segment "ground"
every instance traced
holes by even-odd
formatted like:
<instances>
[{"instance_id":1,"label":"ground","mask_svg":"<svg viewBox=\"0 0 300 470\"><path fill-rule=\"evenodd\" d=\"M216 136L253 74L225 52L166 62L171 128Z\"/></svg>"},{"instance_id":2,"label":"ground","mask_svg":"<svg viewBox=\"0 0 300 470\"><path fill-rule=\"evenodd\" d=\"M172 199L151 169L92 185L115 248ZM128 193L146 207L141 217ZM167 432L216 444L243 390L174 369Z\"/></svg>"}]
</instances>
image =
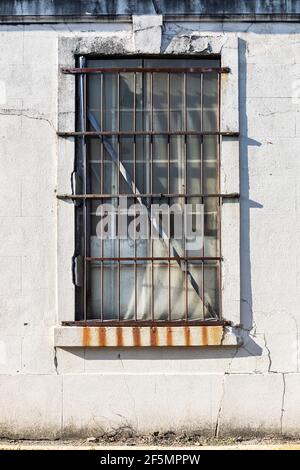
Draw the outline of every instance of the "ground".
<instances>
[{"instance_id":1,"label":"ground","mask_svg":"<svg viewBox=\"0 0 300 470\"><path fill-rule=\"evenodd\" d=\"M139 436L135 435L129 430L123 430L122 433L115 431L106 434L99 437L90 436L89 438L77 439L35 440L24 440L0 439L0 450L21 449L73 449L75 448L87 450L91 449L123 449L127 447L143 449L149 449L187 448L192 449L205 448L236 449L249 449L300 450L300 438L278 438L274 436L262 437L250 437L244 438L240 436L223 438L208 438L194 432L193 434L186 433L176 434L172 432L162 433L156 432L150 435L144 436Z\"/></svg>"}]
</instances>

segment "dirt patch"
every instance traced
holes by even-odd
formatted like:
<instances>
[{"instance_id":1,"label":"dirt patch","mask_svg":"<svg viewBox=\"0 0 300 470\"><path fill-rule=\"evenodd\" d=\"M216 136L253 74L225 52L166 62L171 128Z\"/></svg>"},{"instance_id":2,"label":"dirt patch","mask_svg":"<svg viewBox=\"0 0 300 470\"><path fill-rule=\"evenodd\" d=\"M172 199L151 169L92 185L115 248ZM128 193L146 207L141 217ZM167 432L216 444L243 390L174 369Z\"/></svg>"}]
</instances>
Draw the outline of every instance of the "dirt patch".
<instances>
[{"instance_id":1,"label":"dirt patch","mask_svg":"<svg viewBox=\"0 0 300 470\"><path fill-rule=\"evenodd\" d=\"M179 447L202 446L261 445L265 446L270 445L300 445L300 438L279 438L275 436L259 437L245 437L239 436L223 438L204 437L203 433L195 431L191 433L186 432L176 433L172 431L164 432L157 431L148 435L140 435L136 433L130 428L118 428L118 429L105 433L100 436L91 436L87 438L77 439L38 440L10 439L0 439L0 445L32 446L36 445L41 446L73 446L77 447L84 446L105 446L109 445L114 446L146 446Z\"/></svg>"}]
</instances>

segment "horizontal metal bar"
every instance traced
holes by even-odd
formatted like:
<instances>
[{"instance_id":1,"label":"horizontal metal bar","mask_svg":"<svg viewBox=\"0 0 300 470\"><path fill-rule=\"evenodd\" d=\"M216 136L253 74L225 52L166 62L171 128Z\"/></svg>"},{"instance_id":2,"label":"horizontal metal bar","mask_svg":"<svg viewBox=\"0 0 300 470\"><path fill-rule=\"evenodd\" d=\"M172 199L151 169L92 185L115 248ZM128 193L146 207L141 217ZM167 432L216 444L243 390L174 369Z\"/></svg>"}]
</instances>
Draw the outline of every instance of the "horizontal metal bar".
<instances>
[{"instance_id":1,"label":"horizontal metal bar","mask_svg":"<svg viewBox=\"0 0 300 470\"><path fill-rule=\"evenodd\" d=\"M213 319L205 320L179 320L169 321L165 320L157 321L133 320L122 320L118 321L110 320L102 320L95 320L69 321L62 321L62 326L78 326L95 327L112 326L120 327L118 326L148 327L146 326L152 327L159 326L157 327L180 326L221 326L230 325L231 322L224 320L217 320Z\"/></svg>"},{"instance_id":2,"label":"horizontal metal bar","mask_svg":"<svg viewBox=\"0 0 300 470\"><path fill-rule=\"evenodd\" d=\"M178 257L85 257L86 261L90 262L97 261L135 261L133 262L140 261L221 261L224 259L221 257L205 257L201 256L197 257L182 257L176 256Z\"/></svg>"},{"instance_id":3,"label":"horizontal metal bar","mask_svg":"<svg viewBox=\"0 0 300 470\"><path fill-rule=\"evenodd\" d=\"M83 132L77 131L72 131L68 132L57 132L57 135L61 137L79 137L86 136L84 137L118 136L151 136L160 135L173 136L171 135L178 136L182 135L184 136L188 135L197 136L218 136L239 137L240 133L239 132L219 131L203 131L199 132L195 131L154 131L118 131L104 131L100 132L90 131Z\"/></svg>"},{"instance_id":4,"label":"horizontal metal bar","mask_svg":"<svg viewBox=\"0 0 300 470\"><path fill-rule=\"evenodd\" d=\"M133 193L122 194L94 194L78 195L80 194L75 195L69 194L57 195L57 198L63 200L81 200L90 199L94 200L103 199L112 199L125 197L137 199L138 198L172 198L176 197L181 198L191 198L195 197L206 198L215 197L213 198L232 199L238 199L241 195L238 193L217 193L207 194L197 193L193 194L185 193L168 193L152 194L148 193L140 194L131 194Z\"/></svg>"},{"instance_id":5,"label":"horizontal metal bar","mask_svg":"<svg viewBox=\"0 0 300 470\"><path fill-rule=\"evenodd\" d=\"M216 73L221 74L226 73L230 73L230 67L218 67L214 68L210 67L168 67L164 68L158 67L146 67L130 68L126 67L116 68L95 67L93 68L61 68L61 72L65 74L81 74L104 73Z\"/></svg>"}]
</instances>

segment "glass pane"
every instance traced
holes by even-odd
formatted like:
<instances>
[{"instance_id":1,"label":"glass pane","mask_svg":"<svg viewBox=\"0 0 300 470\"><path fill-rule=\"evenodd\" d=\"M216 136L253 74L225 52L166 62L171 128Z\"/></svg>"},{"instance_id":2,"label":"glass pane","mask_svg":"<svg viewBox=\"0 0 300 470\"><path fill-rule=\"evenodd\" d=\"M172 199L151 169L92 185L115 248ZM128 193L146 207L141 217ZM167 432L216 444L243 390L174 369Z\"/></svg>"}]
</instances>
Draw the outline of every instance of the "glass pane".
<instances>
[{"instance_id":1,"label":"glass pane","mask_svg":"<svg viewBox=\"0 0 300 470\"><path fill-rule=\"evenodd\" d=\"M152 177L152 192L155 194L164 193L168 193L168 140L167 136L158 135L153 137L153 150Z\"/></svg>"},{"instance_id":2,"label":"glass pane","mask_svg":"<svg viewBox=\"0 0 300 470\"><path fill-rule=\"evenodd\" d=\"M153 131L168 131L168 74L160 73L153 73Z\"/></svg>"},{"instance_id":3,"label":"glass pane","mask_svg":"<svg viewBox=\"0 0 300 470\"><path fill-rule=\"evenodd\" d=\"M100 139L96 138L89 138L87 144L88 144L89 166L88 170L89 172L89 178L87 182L87 193L100 194L101 192L101 143Z\"/></svg>"},{"instance_id":4,"label":"glass pane","mask_svg":"<svg viewBox=\"0 0 300 470\"><path fill-rule=\"evenodd\" d=\"M207 262L204 266L204 289L206 306L205 311L205 317L207 318L211 317L215 317L219 315L219 294L218 283L219 273L218 275L219 269L219 264L212 262Z\"/></svg>"},{"instance_id":5,"label":"glass pane","mask_svg":"<svg viewBox=\"0 0 300 470\"><path fill-rule=\"evenodd\" d=\"M118 270L118 266L116 262L104 262L103 265L103 320L118 320L118 300L119 296L118 291L119 287Z\"/></svg>"},{"instance_id":6,"label":"glass pane","mask_svg":"<svg viewBox=\"0 0 300 470\"><path fill-rule=\"evenodd\" d=\"M87 97L87 106L92 112L99 123L101 123L101 75L95 74L96 75L90 74L92 75L87 75L87 86L88 90ZM95 130L89 125L88 121L88 130Z\"/></svg>"},{"instance_id":7,"label":"glass pane","mask_svg":"<svg viewBox=\"0 0 300 470\"><path fill-rule=\"evenodd\" d=\"M170 73L170 131L172 132L184 130L184 79L182 74L174 74Z\"/></svg>"},{"instance_id":8,"label":"glass pane","mask_svg":"<svg viewBox=\"0 0 300 470\"><path fill-rule=\"evenodd\" d=\"M153 279L154 287L153 285L154 293L154 319L159 320L168 320L169 304L169 279L168 272L169 268L167 263L163 264L153 263Z\"/></svg>"},{"instance_id":9,"label":"glass pane","mask_svg":"<svg viewBox=\"0 0 300 470\"><path fill-rule=\"evenodd\" d=\"M202 170L201 157L202 141L201 136L195 135L187 136L187 191L185 191L189 194L200 194L202 191Z\"/></svg>"},{"instance_id":10,"label":"glass pane","mask_svg":"<svg viewBox=\"0 0 300 470\"><path fill-rule=\"evenodd\" d=\"M187 125L187 131L201 131L201 75L196 73L186 74L186 101Z\"/></svg>"},{"instance_id":11,"label":"glass pane","mask_svg":"<svg viewBox=\"0 0 300 470\"><path fill-rule=\"evenodd\" d=\"M118 120L118 101L119 97L118 88L118 78L117 74L113 73L104 73L103 78L103 130L108 131L114 131L118 130L119 125Z\"/></svg>"},{"instance_id":12,"label":"glass pane","mask_svg":"<svg viewBox=\"0 0 300 470\"><path fill-rule=\"evenodd\" d=\"M145 58L144 61L144 67L158 67L162 68L167 67L165 68L180 67L220 67L220 63L219 59L203 58L173 58L175 59L170 58L166 59L167 58Z\"/></svg>"},{"instance_id":13,"label":"glass pane","mask_svg":"<svg viewBox=\"0 0 300 470\"><path fill-rule=\"evenodd\" d=\"M137 281L137 320L151 320L151 313L152 309L151 305L152 293L152 278L151 263L145 263L137 263L136 271Z\"/></svg>"},{"instance_id":14,"label":"glass pane","mask_svg":"<svg viewBox=\"0 0 300 470\"><path fill-rule=\"evenodd\" d=\"M184 167L185 164L184 159L184 136L171 136L170 143L170 193L177 193L181 194L185 192L184 179L185 174Z\"/></svg>"},{"instance_id":15,"label":"glass pane","mask_svg":"<svg viewBox=\"0 0 300 470\"><path fill-rule=\"evenodd\" d=\"M188 265L187 286L188 306L188 318L191 320L199 320L203 319L204 314L203 295L203 269L202 262L189 262Z\"/></svg>"},{"instance_id":16,"label":"glass pane","mask_svg":"<svg viewBox=\"0 0 300 470\"><path fill-rule=\"evenodd\" d=\"M172 262L170 268L170 289L171 311L171 320L180 320L186 318L186 302L185 279L185 273L176 262Z\"/></svg>"},{"instance_id":17,"label":"glass pane","mask_svg":"<svg viewBox=\"0 0 300 470\"><path fill-rule=\"evenodd\" d=\"M218 125L219 118L218 113L218 96L219 92L218 87L218 75L212 74L203 74L203 131L217 131L219 126Z\"/></svg>"},{"instance_id":18,"label":"glass pane","mask_svg":"<svg viewBox=\"0 0 300 470\"><path fill-rule=\"evenodd\" d=\"M135 311L135 291L134 287L135 283L135 273L134 264L122 263L120 265L120 320L130 320L134 319Z\"/></svg>"},{"instance_id":19,"label":"glass pane","mask_svg":"<svg viewBox=\"0 0 300 470\"><path fill-rule=\"evenodd\" d=\"M135 77L133 73L129 74L122 73L120 76L120 131L134 131L134 118L135 96Z\"/></svg>"},{"instance_id":20,"label":"glass pane","mask_svg":"<svg viewBox=\"0 0 300 470\"><path fill-rule=\"evenodd\" d=\"M151 184L150 186L151 178L151 173L150 150L150 138L146 137L138 136L136 139L136 187L139 193L144 194L149 194L151 191Z\"/></svg>"},{"instance_id":21,"label":"glass pane","mask_svg":"<svg viewBox=\"0 0 300 470\"><path fill-rule=\"evenodd\" d=\"M116 194L118 191L118 180L120 175L116 163L112 159L110 153L104 143L103 148L103 157L104 163L103 161L104 166L103 171L103 190L105 194ZM118 158L118 145L116 137L105 137L105 141L111 146L114 152L115 157Z\"/></svg>"},{"instance_id":22,"label":"glass pane","mask_svg":"<svg viewBox=\"0 0 300 470\"><path fill-rule=\"evenodd\" d=\"M205 238L204 241L204 255L207 256L215 257L219 255L218 225L218 217L219 203L217 198L207 198L205 201L204 231Z\"/></svg>"},{"instance_id":23,"label":"glass pane","mask_svg":"<svg viewBox=\"0 0 300 470\"><path fill-rule=\"evenodd\" d=\"M89 291L87 311L88 315L87 314L88 319L96 319L101 317L101 269L100 264L89 264L88 268L89 270L89 283L90 287Z\"/></svg>"},{"instance_id":24,"label":"glass pane","mask_svg":"<svg viewBox=\"0 0 300 470\"><path fill-rule=\"evenodd\" d=\"M135 173L134 164L134 153L135 149L134 144L134 138L130 136L123 136L119 138L119 143L120 161L122 162L123 166L133 182L134 182L134 171ZM125 194L131 193L132 189L120 171L119 173L120 183L119 192Z\"/></svg>"}]
</instances>

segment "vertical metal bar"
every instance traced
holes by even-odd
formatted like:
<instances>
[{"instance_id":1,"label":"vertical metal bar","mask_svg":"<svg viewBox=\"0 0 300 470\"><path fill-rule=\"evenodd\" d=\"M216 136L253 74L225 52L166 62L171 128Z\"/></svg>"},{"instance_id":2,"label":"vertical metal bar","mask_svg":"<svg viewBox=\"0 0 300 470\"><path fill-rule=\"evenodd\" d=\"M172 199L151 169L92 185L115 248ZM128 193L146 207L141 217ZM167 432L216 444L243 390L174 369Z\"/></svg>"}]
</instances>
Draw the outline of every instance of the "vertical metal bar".
<instances>
[{"instance_id":1,"label":"vertical metal bar","mask_svg":"<svg viewBox=\"0 0 300 470\"><path fill-rule=\"evenodd\" d=\"M83 298L84 296L83 305L83 312L84 320L88 319L87 318L87 263L86 261L87 255L87 206L86 199L84 199L83 204L83 229L84 233L83 240L84 245L83 249L84 253L84 287ZM81 133L86 131L86 112L85 101L86 81L86 77L84 74L80 74L79 79L79 125ZM87 192L87 180L86 143L84 135L80 139L81 156L82 160L83 172L83 192L85 196ZM84 67L86 62L85 57L81 56L79 58L79 63L80 69Z\"/></svg>"},{"instance_id":2,"label":"vertical metal bar","mask_svg":"<svg viewBox=\"0 0 300 470\"><path fill-rule=\"evenodd\" d=\"M104 173L104 154L103 135L100 144L100 173L101 177L100 184L100 189L102 195L104 193L103 189ZM100 268L100 294L101 302L100 308L101 314L101 321L105 320L104 319L103 304L103 284L104 278L103 261L101 261ZM102 130L104 130L103 107L103 73L101 73L100 78L100 98L101 102L100 117L100 125ZM103 239L101 238L100 246L101 248L101 257L103 258L104 256ZM100 202L101 206L103 203L103 199L101 199Z\"/></svg>"},{"instance_id":3,"label":"vertical metal bar","mask_svg":"<svg viewBox=\"0 0 300 470\"><path fill-rule=\"evenodd\" d=\"M221 150L222 136L220 135L216 138L218 139L217 152L217 176L218 180L217 185L217 190L220 194L221 190L221 181L220 177L221 173ZM218 216L218 251L217 255L222 257L222 244L221 235L222 213L222 200L223 199L219 198L218 211L217 218ZM218 274L217 278L218 282L218 289L219 309L218 316L221 320L222 314L222 298L221 294L222 264L220 261L217 261L218 269ZM218 73L218 132L221 128L221 77Z\"/></svg>"},{"instance_id":4,"label":"vertical metal bar","mask_svg":"<svg viewBox=\"0 0 300 470\"><path fill-rule=\"evenodd\" d=\"M167 83L168 89L167 87L168 95L167 104L168 108L167 112L168 116L168 143L167 142L168 148L168 153L167 158L168 156L167 171L167 191L170 195L170 127L171 129L170 122L171 117L170 112L171 101L170 96L170 72L168 72L168 79ZM171 270L170 266L172 261L168 260L168 316L169 322L171 319L171 283L170 285L171 277ZM170 237L168 243L168 255L170 258ZM169 232L169 238L170 236L170 215L169 218L169 228L168 226ZM170 198L168 198L168 205L170 208Z\"/></svg>"},{"instance_id":5,"label":"vertical metal bar","mask_svg":"<svg viewBox=\"0 0 300 470\"><path fill-rule=\"evenodd\" d=\"M184 71L183 80L184 91L183 94L183 111L184 129L186 133L187 131L187 76ZM187 321L189 314L188 297L188 263L186 259L185 264L184 278L185 292L185 317ZM184 138L184 190L185 196L188 192L187 183L188 177L187 154L187 136L185 133ZM186 244L185 233L183 235L183 243L184 255L187 256L186 248ZM184 211L187 200L186 197L184 197Z\"/></svg>"},{"instance_id":6,"label":"vertical metal bar","mask_svg":"<svg viewBox=\"0 0 300 470\"><path fill-rule=\"evenodd\" d=\"M151 261L151 317L154 322L154 273L153 271L154 267L153 258ZM151 171L150 182L150 193L153 194L153 135L151 135L150 139L150 167ZM154 127L153 122L153 73L151 73L150 90L151 113L151 131L153 132ZM153 248L153 238L151 235L151 257L155 256L154 255ZM152 197L151 196L150 211L151 209L151 205L153 201Z\"/></svg>"},{"instance_id":7,"label":"vertical metal bar","mask_svg":"<svg viewBox=\"0 0 300 470\"><path fill-rule=\"evenodd\" d=\"M118 281L118 319L121 320L121 310L120 306L121 302L121 262L122 261L118 260L117 265L118 273L117 271ZM121 123L120 114L120 72L117 75L117 110L118 128L118 132L120 132L120 121ZM118 134L117 139L117 143L118 165L119 169L120 163L120 137ZM120 172L118 169L117 173L117 194L120 194ZM120 237L118 235L117 239L118 247L118 257L121 257ZM117 198L118 209L120 205L120 200L121 199ZM118 213L119 215L119 210Z\"/></svg>"},{"instance_id":8,"label":"vertical metal bar","mask_svg":"<svg viewBox=\"0 0 300 470\"><path fill-rule=\"evenodd\" d=\"M134 264L134 316L135 322L137 319L137 262L135 259ZM134 101L133 106L133 129L135 133L136 131L136 74L134 71L133 79L134 77L133 90ZM133 156L134 162L133 175L135 191L134 191L136 194L136 136L134 133L133 150ZM136 240L134 240L134 258L138 257L137 256L137 253ZM134 217L136 220L136 212L135 210Z\"/></svg>"},{"instance_id":9,"label":"vertical metal bar","mask_svg":"<svg viewBox=\"0 0 300 470\"><path fill-rule=\"evenodd\" d=\"M200 123L201 127L201 131L202 133L204 128L203 121L204 117L203 106L204 101L203 96L203 83L204 77L202 73L200 76L200 94L201 118ZM204 319L205 313L205 303L206 305L205 298L204 284L205 276L205 263L203 260L202 265L202 316ZM203 134L201 137L201 151L200 155L201 163L200 162L201 170L201 193L203 194L204 181L203 166ZM205 248L205 222L204 225L204 234L203 242L202 255L204 258ZM206 200L201 199L203 204L204 202L204 219L205 217L205 206Z\"/></svg>"}]
</instances>

